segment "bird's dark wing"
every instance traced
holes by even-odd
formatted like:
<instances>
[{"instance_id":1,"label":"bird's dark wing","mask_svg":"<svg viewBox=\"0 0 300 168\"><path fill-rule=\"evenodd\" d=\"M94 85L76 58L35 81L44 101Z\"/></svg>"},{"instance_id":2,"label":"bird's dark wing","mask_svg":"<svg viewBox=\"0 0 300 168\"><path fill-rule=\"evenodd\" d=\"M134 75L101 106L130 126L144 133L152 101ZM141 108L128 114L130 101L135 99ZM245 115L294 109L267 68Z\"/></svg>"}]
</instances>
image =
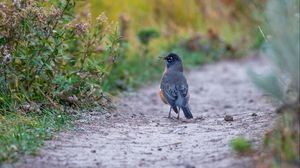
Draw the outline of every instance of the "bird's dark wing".
<instances>
[{"instance_id":1,"label":"bird's dark wing","mask_svg":"<svg viewBox=\"0 0 300 168\"><path fill-rule=\"evenodd\" d=\"M165 84L161 84L161 89L164 96L169 104L172 105L174 104L176 99L177 99L177 94L175 89L175 85Z\"/></svg>"},{"instance_id":2,"label":"bird's dark wing","mask_svg":"<svg viewBox=\"0 0 300 168\"><path fill-rule=\"evenodd\" d=\"M179 97L177 96L186 97L188 96L188 85L186 79L182 73L177 73L167 72L169 73L165 73L162 79L160 87L163 92L164 95L168 101L177 101L175 100Z\"/></svg>"},{"instance_id":3,"label":"bird's dark wing","mask_svg":"<svg viewBox=\"0 0 300 168\"><path fill-rule=\"evenodd\" d=\"M179 94L183 97L187 97L188 95L188 85L186 84L181 84L174 86L176 87L176 91L178 95Z\"/></svg>"},{"instance_id":4,"label":"bird's dark wing","mask_svg":"<svg viewBox=\"0 0 300 168\"><path fill-rule=\"evenodd\" d=\"M175 101L177 100L179 96L183 98L187 98L187 100L189 99L188 88L188 86L186 85L162 85L161 88L161 90L164 96L170 105L174 105Z\"/></svg>"}]
</instances>

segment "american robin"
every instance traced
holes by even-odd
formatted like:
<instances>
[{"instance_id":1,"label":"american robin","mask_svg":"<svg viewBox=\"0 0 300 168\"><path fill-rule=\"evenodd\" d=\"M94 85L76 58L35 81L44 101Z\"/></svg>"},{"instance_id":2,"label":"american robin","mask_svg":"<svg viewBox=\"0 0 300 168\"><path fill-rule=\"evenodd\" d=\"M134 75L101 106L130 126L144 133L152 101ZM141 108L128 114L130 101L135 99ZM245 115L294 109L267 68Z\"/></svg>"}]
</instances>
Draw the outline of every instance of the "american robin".
<instances>
[{"instance_id":1,"label":"american robin","mask_svg":"<svg viewBox=\"0 0 300 168\"><path fill-rule=\"evenodd\" d=\"M181 58L176 54L174 53L170 53L170 54L164 57L162 57L166 63L166 67L161 80L160 87L160 97L163 102L170 105L169 118L171 117L171 110L173 109L174 112L178 114L177 119L179 119L180 110L181 108L184 114L187 119L193 118L193 116L190 110L188 102L189 102L189 98L188 87L187 81L183 73L183 67Z\"/></svg>"}]
</instances>

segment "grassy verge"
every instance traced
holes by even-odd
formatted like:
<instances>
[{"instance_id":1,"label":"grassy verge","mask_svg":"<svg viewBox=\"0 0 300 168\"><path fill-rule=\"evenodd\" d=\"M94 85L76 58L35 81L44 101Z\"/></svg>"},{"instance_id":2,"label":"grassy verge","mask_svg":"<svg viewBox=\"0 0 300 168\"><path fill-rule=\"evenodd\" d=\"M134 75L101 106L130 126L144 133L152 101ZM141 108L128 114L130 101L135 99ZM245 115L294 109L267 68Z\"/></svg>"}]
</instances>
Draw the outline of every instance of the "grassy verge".
<instances>
[{"instance_id":1,"label":"grassy verge","mask_svg":"<svg viewBox=\"0 0 300 168\"><path fill-rule=\"evenodd\" d=\"M0 115L0 168L1 166L1 162L12 162L17 160L21 155L30 154L37 154L38 150L43 144L44 140L50 139L54 133L61 130L69 127L71 122L75 118L67 114L55 111L44 111L42 116L34 113L27 115L21 114L17 114L13 113L4 115Z\"/></svg>"},{"instance_id":2,"label":"grassy verge","mask_svg":"<svg viewBox=\"0 0 300 168\"><path fill-rule=\"evenodd\" d=\"M300 154L299 150L300 146L300 127L299 123L300 119L300 105L293 106L288 106L280 109L280 113L275 123L273 128L265 133L263 140L262 148L256 150L252 150L250 141L242 137L235 138L231 140L229 145L234 152L240 156L252 156L254 159L254 167L269 167L276 168L283 167L294 168L299 167L300 163Z\"/></svg>"},{"instance_id":3,"label":"grassy verge","mask_svg":"<svg viewBox=\"0 0 300 168\"><path fill-rule=\"evenodd\" d=\"M43 141L51 138L54 133L68 127L75 117L60 109L76 107L76 109L103 106L107 105L107 99L103 93L101 88L102 82L114 63L114 61L118 55L118 42L119 36L113 25L109 23L105 15L100 15L96 24L90 25L88 18L75 18L75 10L74 12L75 1L71 0L51 0L46 2L42 1L0 1L0 37L0 164L6 162L14 162L21 156L27 154L36 154L39 148L43 145Z\"/></svg>"},{"instance_id":4,"label":"grassy verge","mask_svg":"<svg viewBox=\"0 0 300 168\"><path fill-rule=\"evenodd\" d=\"M264 143L263 148L259 155L260 155L256 161L258 167L288 167L295 168L300 165L300 154L299 150L300 146L300 127L299 123L300 119L300 105L293 107L289 107L283 110L276 122L276 123L273 129L267 132L264 138Z\"/></svg>"}]
</instances>

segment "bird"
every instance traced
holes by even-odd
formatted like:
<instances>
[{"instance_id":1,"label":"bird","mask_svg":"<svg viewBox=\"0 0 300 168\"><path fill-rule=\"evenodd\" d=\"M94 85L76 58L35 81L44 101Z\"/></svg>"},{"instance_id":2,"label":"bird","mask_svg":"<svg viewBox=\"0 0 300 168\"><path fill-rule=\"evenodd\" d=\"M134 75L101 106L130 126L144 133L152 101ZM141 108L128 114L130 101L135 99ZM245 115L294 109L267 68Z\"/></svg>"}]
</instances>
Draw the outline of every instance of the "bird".
<instances>
[{"instance_id":1,"label":"bird","mask_svg":"<svg viewBox=\"0 0 300 168\"><path fill-rule=\"evenodd\" d=\"M172 108L175 113L177 113L177 119L179 119L180 111L181 108L183 112L185 117L185 118L189 119L193 118L193 116L189 106L189 97L188 84L186 79L183 73L183 64L181 58L175 53L169 53L166 57L161 57L164 61L166 65L165 70L162 76L160 84L160 90L159 94L161 99L163 103L170 105L170 108L168 117L171 118L171 114Z\"/></svg>"}]
</instances>

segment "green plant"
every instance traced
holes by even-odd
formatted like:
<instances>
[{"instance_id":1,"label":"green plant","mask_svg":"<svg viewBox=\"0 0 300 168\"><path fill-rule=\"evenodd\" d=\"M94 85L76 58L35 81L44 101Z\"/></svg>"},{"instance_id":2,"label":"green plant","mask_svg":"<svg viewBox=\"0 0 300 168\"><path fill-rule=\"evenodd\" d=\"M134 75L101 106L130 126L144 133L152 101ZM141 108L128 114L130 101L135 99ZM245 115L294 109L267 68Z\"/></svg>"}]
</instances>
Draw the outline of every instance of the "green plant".
<instances>
[{"instance_id":1,"label":"green plant","mask_svg":"<svg viewBox=\"0 0 300 168\"><path fill-rule=\"evenodd\" d=\"M265 47L265 51L264 55L269 61L273 66L273 71L267 75L259 75L249 69L249 74L256 86L266 93L270 95L278 100L283 104L291 104L300 102L300 88L299 79L300 81L299 69L300 65L299 46L300 33L299 32L299 1L295 0L290 1L286 0L282 1L277 0L271 1L267 4L266 14L268 25L266 29L270 31L264 32L262 30L262 36L266 37ZM268 35L271 38L267 38Z\"/></svg>"},{"instance_id":2,"label":"green plant","mask_svg":"<svg viewBox=\"0 0 300 168\"><path fill-rule=\"evenodd\" d=\"M252 150L251 147L252 146L250 141L246 139L243 137L239 137L232 139L230 142L230 146L232 149L233 150L238 153L240 154L244 154L251 151Z\"/></svg>"},{"instance_id":3,"label":"green plant","mask_svg":"<svg viewBox=\"0 0 300 168\"><path fill-rule=\"evenodd\" d=\"M103 14L99 16L96 23L92 26L89 13L86 17L74 17L74 1L70 0L53 1L48 2L32 1L14 1L14 3L3 3L0 7L0 69L0 109L2 113L12 111L32 111L50 107L59 107L60 104L67 104L93 106L100 103L104 96L101 87L103 81L106 75L111 69L118 55L118 47L119 37L115 30L114 25L108 22L106 16ZM96 103L89 103L92 101Z\"/></svg>"},{"instance_id":4,"label":"green plant","mask_svg":"<svg viewBox=\"0 0 300 168\"><path fill-rule=\"evenodd\" d=\"M140 44L147 45L148 45L151 39L153 39L159 37L159 35L160 35L158 31L153 28L144 28L140 30L137 35L139 40L142 43Z\"/></svg>"}]
</instances>

